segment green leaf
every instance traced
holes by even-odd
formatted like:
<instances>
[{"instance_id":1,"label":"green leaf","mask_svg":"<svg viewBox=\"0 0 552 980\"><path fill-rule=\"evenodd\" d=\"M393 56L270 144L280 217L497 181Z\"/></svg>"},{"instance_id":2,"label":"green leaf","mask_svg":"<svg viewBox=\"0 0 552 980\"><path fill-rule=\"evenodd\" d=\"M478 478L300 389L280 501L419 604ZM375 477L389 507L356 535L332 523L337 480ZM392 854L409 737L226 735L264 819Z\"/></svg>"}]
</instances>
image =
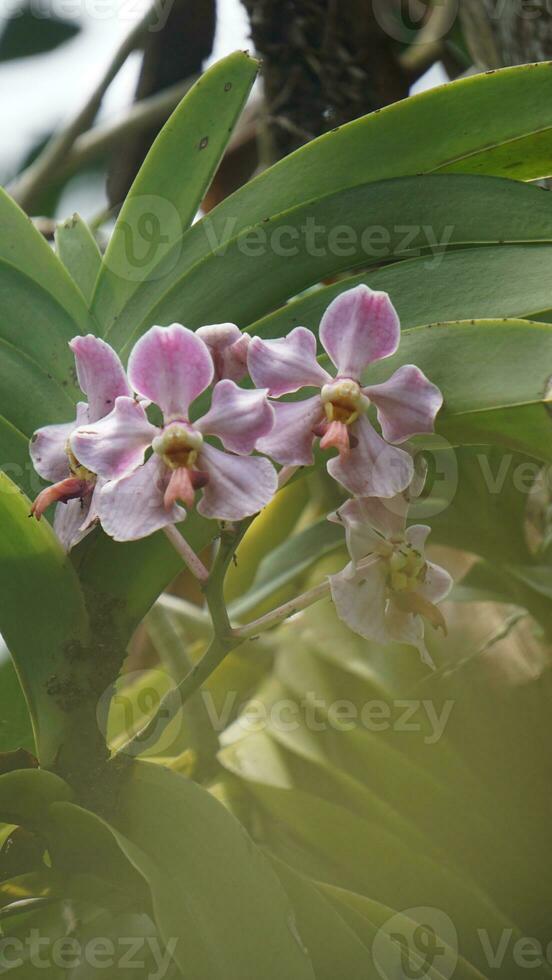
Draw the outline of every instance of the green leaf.
<instances>
[{"instance_id":1,"label":"green leaf","mask_svg":"<svg viewBox=\"0 0 552 980\"><path fill-rule=\"evenodd\" d=\"M94 303L94 310L100 322L108 329L143 280L153 275L163 275L175 263L170 251L174 246L178 250L183 231L191 224L215 173L257 74L259 63L242 52L236 52L218 63L201 77L175 111L157 138L127 196L105 255Z\"/></svg>"},{"instance_id":2,"label":"green leaf","mask_svg":"<svg viewBox=\"0 0 552 980\"><path fill-rule=\"evenodd\" d=\"M78 214L74 214L72 218L57 226L55 234L56 249L59 258L80 290L87 304L91 303L96 282L101 267L102 257L97 243L90 229L86 223Z\"/></svg>"},{"instance_id":3,"label":"green leaf","mask_svg":"<svg viewBox=\"0 0 552 980\"><path fill-rule=\"evenodd\" d=\"M34 753L36 749L28 708L15 669L7 651L0 642L0 752L4 753L15 749L22 748Z\"/></svg>"},{"instance_id":4,"label":"green leaf","mask_svg":"<svg viewBox=\"0 0 552 980\"><path fill-rule=\"evenodd\" d=\"M326 520L321 520L305 530L288 538L284 543L272 551L262 560L252 586L242 598L233 603L230 609L232 617L239 620L284 585L288 584L307 570L320 558L344 546L344 535L341 527Z\"/></svg>"},{"instance_id":5,"label":"green leaf","mask_svg":"<svg viewBox=\"0 0 552 980\"><path fill-rule=\"evenodd\" d=\"M284 336L296 326L302 325L317 332L321 318L330 302L340 293L361 283L389 293L399 314L403 329L437 322L489 318L508 318L531 319L552 306L552 245L501 245L447 252L428 262L427 256L401 262L339 281L311 292L248 326L248 332L268 338Z\"/></svg>"},{"instance_id":6,"label":"green leaf","mask_svg":"<svg viewBox=\"0 0 552 980\"><path fill-rule=\"evenodd\" d=\"M66 721L66 715L78 693L70 684L71 658L77 645L84 646L88 639L88 620L82 591L75 572L47 522L28 521L30 502L4 474L0 474L0 524L2 531L0 542L0 629L14 659L31 714L38 753L43 765L51 764L55 758Z\"/></svg>"},{"instance_id":7,"label":"green leaf","mask_svg":"<svg viewBox=\"0 0 552 980\"><path fill-rule=\"evenodd\" d=\"M499 321L487 320L439 324L404 331L397 354L369 368L365 375L365 382L372 384L388 379L392 372L403 364L414 363L442 390L445 402L437 420L436 431L454 445L501 445L546 461L552 460L552 422L547 406L550 399L550 366L546 354L552 339L551 325L512 320Z\"/></svg>"},{"instance_id":8,"label":"green leaf","mask_svg":"<svg viewBox=\"0 0 552 980\"><path fill-rule=\"evenodd\" d=\"M365 980L371 976L372 964L370 952L339 914L308 879L296 873L291 867L273 858L273 866L287 893L295 911L299 930L311 955L316 980L334 980L338 977L345 977L349 980Z\"/></svg>"},{"instance_id":9,"label":"green leaf","mask_svg":"<svg viewBox=\"0 0 552 980\"><path fill-rule=\"evenodd\" d=\"M46 16L42 11L38 16L32 4L8 13L6 24L0 35L0 62L40 55L52 51L73 38L79 33L80 28L76 23L53 16Z\"/></svg>"},{"instance_id":10,"label":"green leaf","mask_svg":"<svg viewBox=\"0 0 552 980\"><path fill-rule=\"evenodd\" d=\"M73 794L68 785L55 774L39 769L16 771L0 776L0 820L7 823L20 825L32 829L39 827L46 816L50 805L62 801L71 801Z\"/></svg>"},{"instance_id":11,"label":"green leaf","mask_svg":"<svg viewBox=\"0 0 552 980\"><path fill-rule=\"evenodd\" d=\"M534 242L551 244L552 199L539 188L504 179L458 175L431 175L364 183L275 213L266 208L263 218L237 235L231 222L218 237L213 233L211 213L185 235L179 262L160 279L143 282L120 314L109 335L112 343L121 348L137 337L154 322L182 321L192 328L218 319L223 308L225 317L244 326L272 311L286 300L323 279L359 267L426 254L429 262L437 262L444 247ZM346 248L336 244L332 236L341 229L347 233ZM308 230L313 225L321 229L313 246ZM251 289L252 282L262 284L262 288Z\"/></svg>"},{"instance_id":12,"label":"green leaf","mask_svg":"<svg viewBox=\"0 0 552 980\"><path fill-rule=\"evenodd\" d=\"M203 789L180 775L157 766L138 764L122 800L123 813L120 828L128 842L122 837L120 845L151 885L157 925L165 942L178 937L175 958L182 971L198 980L242 980L247 976L261 977L265 980L315 980L311 964L298 933L292 911L282 887L267 861L234 818Z\"/></svg>"}]
</instances>

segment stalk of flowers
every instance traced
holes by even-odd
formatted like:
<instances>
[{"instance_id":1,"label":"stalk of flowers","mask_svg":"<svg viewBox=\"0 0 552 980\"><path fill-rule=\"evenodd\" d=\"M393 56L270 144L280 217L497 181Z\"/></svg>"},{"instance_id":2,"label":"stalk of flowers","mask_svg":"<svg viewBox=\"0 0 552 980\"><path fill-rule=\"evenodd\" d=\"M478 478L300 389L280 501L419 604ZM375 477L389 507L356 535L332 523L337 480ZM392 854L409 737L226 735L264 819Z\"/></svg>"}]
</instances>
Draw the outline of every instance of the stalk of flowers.
<instances>
[{"instance_id":1,"label":"stalk of flowers","mask_svg":"<svg viewBox=\"0 0 552 980\"><path fill-rule=\"evenodd\" d=\"M216 369L210 349L201 337L177 323L167 328L154 326L136 343L129 357L128 374L130 385L139 397L119 396L110 415L72 432L69 441L71 451L80 463L105 480L98 495L97 512L105 532L118 541L135 540L185 519L186 509L194 506L196 491L203 491L197 509L203 516L235 522L258 512L270 501L277 488L277 474L270 460L251 455L260 439L268 435L274 423L274 411L263 389L243 389L227 377L215 383L208 412L191 422L190 412L196 399L211 386ZM162 426L152 424L145 409L152 403L161 410L163 418ZM206 440L210 436L218 438L224 448L219 449Z\"/></svg>"},{"instance_id":2,"label":"stalk of flowers","mask_svg":"<svg viewBox=\"0 0 552 980\"><path fill-rule=\"evenodd\" d=\"M320 325L320 341L336 370L335 378L318 362L316 338L312 332L299 326L284 338L276 340L251 339L248 352L248 366L253 381L275 399L310 388L318 389L317 394L298 401L275 403L275 425L270 434L259 441L257 448L285 466L303 466L313 464L313 442L319 436L322 449L335 448L339 454L327 463L328 472L354 496L391 497L407 488L413 479L413 463L410 454L396 446L416 434L433 432L435 418L444 401L440 391L415 365L403 365L382 385L361 386L361 377L368 366L395 353L400 341L400 321L388 295L361 285L342 293L328 306ZM371 403L375 405L383 439L375 430L365 415Z\"/></svg>"},{"instance_id":3,"label":"stalk of flowers","mask_svg":"<svg viewBox=\"0 0 552 980\"><path fill-rule=\"evenodd\" d=\"M426 664L434 666L425 644L425 622L446 632L446 623L438 605L450 592L453 583L448 571L425 558L425 547L430 528L424 525L405 526L409 503L402 494L390 499L369 498L349 500L328 519L343 525L351 561L341 572L330 577L331 594L339 617L356 633L368 639L385 644L395 642L415 646Z\"/></svg>"}]
</instances>

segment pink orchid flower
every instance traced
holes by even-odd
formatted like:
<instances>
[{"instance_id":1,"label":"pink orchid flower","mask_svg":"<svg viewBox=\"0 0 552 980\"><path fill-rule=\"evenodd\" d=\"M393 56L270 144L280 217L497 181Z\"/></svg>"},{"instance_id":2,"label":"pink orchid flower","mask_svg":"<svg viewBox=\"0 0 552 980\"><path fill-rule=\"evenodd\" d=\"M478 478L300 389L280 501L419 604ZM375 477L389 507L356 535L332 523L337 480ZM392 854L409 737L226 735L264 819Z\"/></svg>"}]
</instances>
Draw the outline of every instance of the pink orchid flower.
<instances>
[{"instance_id":1,"label":"pink orchid flower","mask_svg":"<svg viewBox=\"0 0 552 980\"><path fill-rule=\"evenodd\" d=\"M361 388L360 379L367 366L394 353L398 348L400 336L399 318L387 294L361 285L341 293L327 308L320 325L320 340L337 371L335 378L317 362L315 335L304 327L296 327L286 338L266 341L256 337L251 340L248 355L249 371L256 385L267 389L274 399L309 386L320 389L320 393L305 400L275 404L276 420L272 432L259 443L258 449L285 466L313 464L313 439L320 435L322 448L336 447L340 454L327 463L328 472L354 496L390 497L405 489L413 478L413 461L408 453L389 444L403 442L415 434L432 432L436 415L443 403L441 392L413 365L402 366L384 383ZM375 404L383 438L378 435L365 414L371 402Z\"/></svg>"},{"instance_id":2,"label":"pink orchid flower","mask_svg":"<svg viewBox=\"0 0 552 980\"><path fill-rule=\"evenodd\" d=\"M214 382L224 379L240 382L248 374L247 361L248 347L251 339L249 335L244 333L232 322L199 327L195 335L200 337L208 347L212 357L214 366Z\"/></svg>"},{"instance_id":3,"label":"pink orchid flower","mask_svg":"<svg viewBox=\"0 0 552 980\"><path fill-rule=\"evenodd\" d=\"M254 514L267 504L277 489L276 471L267 459L251 456L259 439L270 433L275 417L265 391L240 389L232 380L220 380L213 389L210 409L200 419L190 422L189 409L194 400L208 388L213 380L214 366L208 347L195 333L176 323L167 328L154 326L137 342L129 357L128 376L134 391L147 403L155 403L163 413L162 428L150 423L143 403L127 397L118 398L110 415L92 425L82 426L71 435L71 447L77 458L107 481L101 492L97 507L104 530L117 541L136 540L184 519L187 513L177 502L192 508L197 490L204 490L197 510L206 517L232 521ZM223 451L204 440L207 435L218 437L227 451ZM151 447L154 451L145 463L145 452Z\"/></svg>"},{"instance_id":4,"label":"pink orchid flower","mask_svg":"<svg viewBox=\"0 0 552 980\"><path fill-rule=\"evenodd\" d=\"M351 561L342 572L330 577L332 597L339 617L356 633L368 639L385 644L395 642L416 646L424 663L434 666L424 642L424 620L446 632L445 620L437 606L449 593L453 583L448 571L425 559L424 550L430 528L423 525L406 526L407 501L399 495L389 500L370 498L350 500L328 519L344 526Z\"/></svg>"},{"instance_id":5,"label":"pink orchid flower","mask_svg":"<svg viewBox=\"0 0 552 980\"><path fill-rule=\"evenodd\" d=\"M93 335L75 337L69 344L74 354L79 385L88 398L88 403L78 403L77 416L73 422L43 427L36 432L31 441L30 452L34 467L40 476L54 484L40 493L33 504L31 512L39 521L49 505L57 503L53 528L67 552L84 537L96 522L98 495L103 481L97 480L96 474L81 464L70 448L69 438L80 425L94 423L111 412L118 397L132 395L120 359L108 344Z\"/></svg>"}]
</instances>

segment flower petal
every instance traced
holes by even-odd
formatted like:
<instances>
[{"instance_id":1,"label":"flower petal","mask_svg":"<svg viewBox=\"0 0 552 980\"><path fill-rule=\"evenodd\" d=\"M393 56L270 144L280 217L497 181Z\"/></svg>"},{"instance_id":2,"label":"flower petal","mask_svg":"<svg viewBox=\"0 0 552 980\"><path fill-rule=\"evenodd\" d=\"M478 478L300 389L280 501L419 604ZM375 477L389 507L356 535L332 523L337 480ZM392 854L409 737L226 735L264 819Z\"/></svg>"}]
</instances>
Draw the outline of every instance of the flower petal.
<instances>
[{"instance_id":1,"label":"flower petal","mask_svg":"<svg viewBox=\"0 0 552 980\"><path fill-rule=\"evenodd\" d=\"M116 398L120 396L131 396L132 392L128 383L124 369L118 356L108 343L93 335L79 336L72 339L69 345L74 354L79 385L87 396L89 408L89 421L95 422L110 412L113 408Z\"/></svg>"},{"instance_id":2,"label":"flower petal","mask_svg":"<svg viewBox=\"0 0 552 980\"><path fill-rule=\"evenodd\" d=\"M58 482L66 478L69 473L69 464L66 449L69 438L78 426L88 421L88 406L84 403L79 403L77 407L77 419L69 423L46 426L37 430L32 437L29 449L34 468L41 477L54 483Z\"/></svg>"},{"instance_id":3,"label":"flower petal","mask_svg":"<svg viewBox=\"0 0 552 980\"><path fill-rule=\"evenodd\" d=\"M198 461L200 468L208 474L209 480L203 491L203 495L197 509L203 516L231 521L238 520L256 513L266 506L277 490L277 474L271 463L264 458L234 456L204 443Z\"/></svg>"},{"instance_id":4,"label":"flower petal","mask_svg":"<svg viewBox=\"0 0 552 980\"><path fill-rule=\"evenodd\" d=\"M187 419L189 406L211 383L214 372L213 362L206 344L190 330L177 323L167 327L154 326L136 343L129 357L128 374L131 385L138 394L159 406L167 422L172 419Z\"/></svg>"},{"instance_id":5,"label":"flower petal","mask_svg":"<svg viewBox=\"0 0 552 980\"><path fill-rule=\"evenodd\" d=\"M164 503L164 496L170 473L159 456L153 454L147 462L128 476L107 483L100 492L97 504L99 515L104 531L116 541L136 540L145 537L166 526L184 521L186 514L185 510L176 505L166 510Z\"/></svg>"},{"instance_id":6,"label":"flower petal","mask_svg":"<svg viewBox=\"0 0 552 980\"><path fill-rule=\"evenodd\" d=\"M88 469L106 479L111 480L121 477L131 472L143 463L145 451L160 430L149 422L142 404L129 397L118 397L112 412L107 416L94 424L82 426L74 431L70 439L71 448L78 461Z\"/></svg>"},{"instance_id":7,"label":"flower petal","mask_svg":"<svg viewBox=\"0 0 552 980\"><path fill-rule=\"evenodd\" d=\"M197 336L205 342L212 356L215 370L215 380L228 379L238 382L242 380L247 373L247 354L251 336L244 333L233 323L223 323L200 327L196 332Z\"/></svg>"},{"instance_id":8,"label":"flower petal","mask_svg":"<svg viewBox=\"0 0 552 980\"><path fill-rule=\"evenodd\" d=\"M435 604L439 603L448 596L453 586L454 582L449 573L442 567L432 562L427 562L424 582L417 590L424 598Z\"/></svg>"},{"instance_id":9,"label":"flower petal","mask_svg":"<svg viewBox=\"0 0 552 980\"><path fill-rule=\"evenodd\" d=\"M92 522L86 522L89 504L78 499L73 499L65 503L59 503L56 507L53 526L56 534L65 551L68 552L80 542L92 529Z\"/></svg>"},{"instance_id":10,"label":"flower petal","mask_svg":"<svg viewBox=\"0 0 552 980\"><path fill-rule=\"evenodd\" d=\"M323 316L320 327L320 340L337 369L338 376L358 380L366 367L373 362L389 356L397 350L400 337L400 323L398 315L387 293L374 291L362 284L342 293L331 302Z\"/></svg>"},{"instance_id":11,"label":"flower petal","mask_svg":"<svg viewBox=\"0 0 552 980\"><path fill-rule=\"evenodd\" d=\"M330 577L331 593L339 618L348 625L351 630L367 639L385 643L389 642L385 619L386 595L386 573L385 564L376 556L372 563L356 571L349 565L341 572Z\"/></svg>"},{"instance_id":12,"label":"flower petal","mask_svg":"<svg viewBox=\"0 0 552 980\"><path fill-rule=\"evenodd\" d=\"M412 459L408 453L387 444L375 431L364 415L352 427L352 432L358 441L356 446L345 456L338 457L330 460L327 465L328 472L352 494L361 497L369 496L390 498L406 489L412 480L414 468Z\"/></svg>"},{"instance_id":13,"label":"flower petal","mask_svg":"<svg viewBox=\"0 0 552 980\"><path fill-rule=\"evenodd\" d=\"M418 651L423 662L435 670L435 665L428 651L424 641L425 625L421 616L403 610L392 598L389 603L386 618L386 626L391 638L396 642L415 647Z\"/></svg>"},{"instance_id":14,"label":"flower petal","mask_svg":"<svg viewBox=\"0 0 552 980\"><path fill-rule=\"evenodd\" d=\"M211 407L207 414L194 423L194 427L203 433L218 436L227 449L238 454L247 455L253 452L259 439L269 434L274 426L275 414L272 405L268 402L266 390L246 390L241 388L231 380L222 380L217 383L213 391Z\"/></svg>"},{"instance_id":15,"label":"flower petal","mask_svg":"<svg viewBox=\"0 0 552 980\"><path fill-rule=\"evenodd\" d=\"M425 549L427 539L431 531L430 527L426 525L411 525L406 530L405 535L405 539L414 549L423 554Z\"/></svg>"},{"instance_id":16,"label":"flower petal","mask_svg":"<svg viewBox=\"0 0 552 980\"><path fill-rule=\"evenodd\" d=\"M322 420L323 410L319 395L305 400L293 402L272 403L275 414L275 423L269 435L259 440L257 444L257 450L265 454L284 466L294 466L313 465L313 456L314 428Z\"/></svg>"},{"instance_id":17,"label":"flower petal","mask_svg":"<svg viewBox=\"0 0 552 980\"><path fill-rule=\"evenodd\" d=\"M328 518L336 523L342 523L345 529L348 551L355 562L379 549L382 544L382 539L399 538L404 532L405 516L408 506L401 494L395 497L384 499L374 498L358 498L349 500Z\"/></svg>"},{"instance_id":18,"label":"flower petal","mask_svg":"<svg viewBox=\"0 0 552 980\"><path fill-rule=\"evenodd\" d=\"M378 385L366 387L362 390L376 406L379 421L385 440L394 443L400 443L416 434L433 432L436 415L442 406L443 398L440 389L429 381L420 369L413 365L404 365L395 372L388 381Z\"/></svg>"},{"instance_id":19,"label":"flower petal","mask_svg":"<svg viewBox=\"0 0 552 980\"><path fill-rule=\"evenodd\" d=\"M317 347L316 338L312 332L303 327L297 327L284 338L265 341L258 337L252 338L248 353L248 364L249 372L256 386L268 389L271 396L276 397L297 391L303 387L320 387L333 380L328 372L319 365L316 356Z\"/></svg>"}]
</instances>

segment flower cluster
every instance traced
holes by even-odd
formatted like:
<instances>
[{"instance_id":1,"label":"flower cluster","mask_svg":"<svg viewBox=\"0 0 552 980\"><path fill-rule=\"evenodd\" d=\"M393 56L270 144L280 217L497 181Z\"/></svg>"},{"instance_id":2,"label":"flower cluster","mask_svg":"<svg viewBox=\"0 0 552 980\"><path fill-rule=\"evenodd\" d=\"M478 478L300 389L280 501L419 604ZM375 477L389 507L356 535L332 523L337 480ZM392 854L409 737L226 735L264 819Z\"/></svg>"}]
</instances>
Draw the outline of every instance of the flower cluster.
<instances>
[{"instance_id":1,"label":"flower cluster","mask_svg":"<svg viewBox=\"0 0 552 980\"><path fill-rule=\"evenodd\" d=\"M314 440L319 439L321 450L336 450L327 463L328 472L354 497L330 518L344 523L352 564L330 583L339 615L357 632L385 642L397 638L423 649L423 619L444 626L435 606L451 585L449 577L423 558L423 547L429 528L405 528L406 513L398 503L414 480L413 456L401 446L414 434L431 432L443 399L439 391L414 364L402 366L383 384L362 385L366 367L395 353L400 340L400 320L387 294L360 285L339 295L327 308L320 326L319 339L334 370L328 370L318 361L316 335L300 326L278 341L250 338L230 323L205 326L194 332L178 324L152 327L133 347L126 372L113 348L96 336L77 337L71 342L79 383L88 400L79 404L74 422L42 428L32 437L31 454L37 473L54 484L39 494L31 510L38 520L52 503L58 503L53 527L68 551L97 523L116 541L136 540L184 519L201 493L197 508L203 516L234 522L259 512L277 491L279 478L273 462L289 468L312 464ZM366 414L373 403L382 435L378 434ZM255 387L239 387L248 374Z\"/></svg>"}]
</instances>

